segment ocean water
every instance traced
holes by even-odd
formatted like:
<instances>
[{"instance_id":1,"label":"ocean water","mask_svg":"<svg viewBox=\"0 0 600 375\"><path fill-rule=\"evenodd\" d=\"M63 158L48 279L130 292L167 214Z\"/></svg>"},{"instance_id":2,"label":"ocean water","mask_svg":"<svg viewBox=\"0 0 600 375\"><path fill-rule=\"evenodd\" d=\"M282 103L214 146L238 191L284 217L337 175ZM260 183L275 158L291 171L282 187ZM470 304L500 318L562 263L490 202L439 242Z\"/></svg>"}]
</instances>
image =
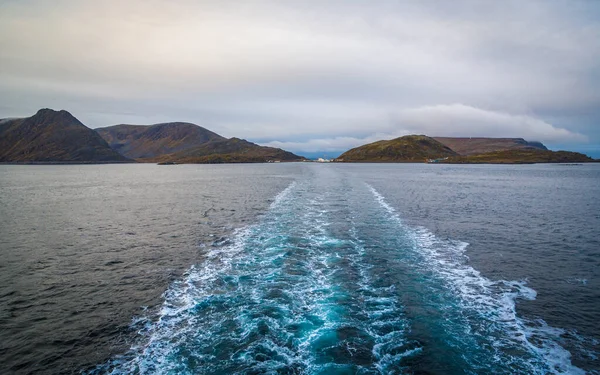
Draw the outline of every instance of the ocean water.
<instances>
[{"instance_id":1,"label":"ocean water","mask_svg":"<svg viewBox=\"0 0 600 375\"><path fill-rule=\"evenodd\" d=\"M193 264L200 262L202 246L222 239L236 229L254 221L274 197L298 176L286 176L284 170L277 171L254 165L221 167L217 166L93 165L5 166L0 166L0 374L37 374L78 373L81 368L94 365L128 349L136 329L130 325L135 317L151 314L161 305L163 292Z\"/></svg>"},{"instance_id":2,"label":"ocean water","mask_svg":"<svg viewBox=\"0 0 600 375\"><path fill-rule=\"evenodd\" d=\"M177 374L599 374L600 306L600 165L459 166L408 164L296 164L197 166L0 166L1 219L0 362L2 373Z\"/></svg>"}]
</instances>

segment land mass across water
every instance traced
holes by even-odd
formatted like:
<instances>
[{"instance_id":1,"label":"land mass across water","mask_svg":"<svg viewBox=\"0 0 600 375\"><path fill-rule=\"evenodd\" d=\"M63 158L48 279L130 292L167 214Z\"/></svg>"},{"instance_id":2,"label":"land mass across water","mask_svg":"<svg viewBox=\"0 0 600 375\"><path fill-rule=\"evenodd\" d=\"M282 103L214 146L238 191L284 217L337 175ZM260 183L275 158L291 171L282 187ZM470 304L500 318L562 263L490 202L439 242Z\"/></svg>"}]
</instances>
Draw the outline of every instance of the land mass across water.
<instances>
[{"instance_id":1,"label":"land mass across water","mask_svg":"<svg viewBox=\"0 0 600 375\"><path fill-rule=\"evenodd\" d=\"M227 138L194 124L179 122L150 125L118 125L94 130L87 127L67 111L63 110L42 109L29 118L4 119L0 120L0 163L35 163L39 164L72 163L156 162L167 164L194 163L243 163L301 161L306 158L278 148L261 146L239 138Z\"/></svg>"},{"instance_id":2,"label":"land mass across water","mask_svg":"<svg viewBox=\"0 0 600 375\"><path fill-rule=\"evenodd\" d=\"M0 120L0 162L18 162L25 163L38 162L42 163L77 162L109 162L113 163L120 162L131 162L131 160L110 148L106 141L97 133L84 125L67 111L55 111L48 109L41 109L34 115L28 118L8 119Z\"/></svg>"},{"instance_id":3,"label":"land mass across water","mask_svg":"<svg viewBox=\"0 0 600 375\"><path fill-rule=\"evenodd\" d=\"M438 161L439 163L458 164L522 164L545 163L572 163L595 162L595 160L583 154L575 152L565 151L536 150L524 149L516 149L514 150L508 150L494 151L480 154L452 156L447 159Z\"/></svg>"},{"instance_id":4,"label":"land mass across water","mask_svg":"<svg viewBox=\"0 0 600 375\"><path fill-rule=\"evenodd\" d=\"M413 163L417 162L463 164L515 164L538 163L571 163L594 162L595 160L581 153L566 151L550 151L541 142L528 142L521 138L468 138L430 137L423 135L408 135L394 139L378 141L357 147L343 153L334 162L376 162Z\"/></svg>"},{"instance_id":5,"label":"land mass across water","mask_svg":"<svg viewBox=\"0 0 600 375\"><path fill-rule=\"evenodd\" d=\"M302 161L306 158L278 148L261 146L240 138L226 138L209 130L194 124L181 122L174 122L151 125L119 125L96 129L112 148L128 158L132 158L139 162L155 162L163 164L202 163L241 163Z\"/></svg>"},{"instance_id":6,"label":"land mass across water","mask_svg":"<svg viewBox=\"0 0 600 375\"><path fill-rule=\"evenodd\" d=\"M261 146L240 138L227 138L195 124L183 122L174 122L149 125L134 125L124 124L95 129L90 129L65 110L40 109L33 117L0 119L0 163L113 163L134 162L166 164L197 163L249 163L307 161L304 157L278 148ZM483 163L514 164L525 163L578 163L596 161L583 154L566 151L550 151L541 142L527 141L521 138L445 137L431 137L423 135L409 135L389 140L383 140L367 144L348 150L332 161L341 162L434 163L478 164Z\"/></svg>"},{"instance_id":7,"label":"land mass across water","mask_svg":"<svg viewBox=\"0 0 600 375\"><path fill-rule=\"evenodd\" d=\"M409 135L390 140L384 140L378 141L357 147L349 150L340 155L336 160L342 162L404 162L409 163L420 162L424 162L429 159L440 159L458 155L458 154L447 146L439 142L432 138L422 135Z\"/></svg>"},{"instance_id":8,"label":"land mass across water","mask_svg":"<svg viewBox=\"0 0 600 375\"><path fill-rule=\"evenodd\" d=\"M473 137L433 137L433 139L447 146L460 155L472 155L498 151L511 150L547 150L546 146L540 142L532 141L527 141L522 138L495 138Z\"/></svg>"}]
</instances>

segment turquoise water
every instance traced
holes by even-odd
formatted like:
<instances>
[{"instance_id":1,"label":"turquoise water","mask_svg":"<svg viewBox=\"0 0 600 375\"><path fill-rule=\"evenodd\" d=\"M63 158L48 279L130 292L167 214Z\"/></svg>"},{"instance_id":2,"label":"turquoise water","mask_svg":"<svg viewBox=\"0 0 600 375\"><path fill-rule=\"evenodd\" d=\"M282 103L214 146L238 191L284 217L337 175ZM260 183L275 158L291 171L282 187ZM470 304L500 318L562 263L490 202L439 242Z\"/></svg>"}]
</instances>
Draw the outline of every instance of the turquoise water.
<instances>
[{"instance_id":1,"label":"turquoise water","mask_svg":"<svg viewBox=\"0 0 600 375\"><path fill-rule=\"evenodd\" d=\"M363 178L354 170L312 165L310 171L289 184L275 199L256 223L239 228L232 235L201 247L202 259L169 287L157 317L138 317L132 324L138 332L138 342L126 353L96 367L90 373L200 374L584 374L584 370L572 364L572 353L563 346L564 330L550 326L541 319L531 320L521 316L516 307L520 302L536 300L536 291L529 286L527 279L488 279L471 266L465 253L469 244L458 239L439 237L424 227L408 224L370 179Z\"/></svg>"}]
</instances>

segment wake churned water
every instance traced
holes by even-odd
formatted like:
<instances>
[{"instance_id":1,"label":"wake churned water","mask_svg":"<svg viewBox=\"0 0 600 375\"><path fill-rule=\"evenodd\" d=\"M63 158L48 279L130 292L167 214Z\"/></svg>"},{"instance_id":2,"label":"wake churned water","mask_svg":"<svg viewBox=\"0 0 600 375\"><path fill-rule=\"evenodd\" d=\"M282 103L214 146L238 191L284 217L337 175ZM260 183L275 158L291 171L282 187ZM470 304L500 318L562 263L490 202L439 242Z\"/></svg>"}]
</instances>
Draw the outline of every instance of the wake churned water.
<instances>
[{"instance_id":1,"label":"wake churned water","mask_svg":"<svg viewBox=\"0 0 600 375\"><path fill-rule=\"evenodd\" d=\"M584 374L583 370L571 365L571 354L560 345L561 330L550 327L542 321L528 321L517 314L515 307L519 300L534 300L537 292L527 286L527 280L489 280L469 265L464 252L469 244L451 239L441 239L426 229L405 224L400 215L374 187L347 174L331 176L333 171L324 169L305 179L295 181L279 194L258 223L239 229L229 238L222 238L203 249L203 259L164 292L164 302L156 319L137 319L133 325L139 329L139 341L127 353L95 368L91 373L134 374L510 374Z\"/></svg>"}]
</instances>

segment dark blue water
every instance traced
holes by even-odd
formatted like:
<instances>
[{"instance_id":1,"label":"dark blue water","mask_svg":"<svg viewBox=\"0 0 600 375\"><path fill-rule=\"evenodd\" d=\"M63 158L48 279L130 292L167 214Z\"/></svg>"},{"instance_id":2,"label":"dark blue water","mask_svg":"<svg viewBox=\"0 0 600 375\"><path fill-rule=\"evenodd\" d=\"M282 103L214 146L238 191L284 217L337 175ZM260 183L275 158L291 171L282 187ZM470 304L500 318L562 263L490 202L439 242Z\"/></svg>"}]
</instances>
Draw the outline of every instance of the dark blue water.
<instances>
[{"instance_id":1,"label":"dark blue water","mask_svg":"<svg viewBox=\"0 0 600 375\"><path fill-rule=\"evenodd\" d=\"M406 224L401 214L374 185L385 184L388 189L402 189L402 175L412 170L386 166L309 166L310 170L279 194L259 223L239 229L229 240L206 248L204 261L192 267L183 279L173 284L164 295L165 301L156 321L147 321L140 330L143 340L128 353L98 368L99 372L125 373L282 374L511 374L586 373L573 363L564 329L550 326L541 319L520 315L516 307L520 303L537 299L537 292L529 286L527 279L488 278L471 266L465 252L469 244L459 239L441 238L425 227ZM366 177L378 169L390 174L372 179ZM593 367L594 354L588 350L579 356L588 356ZM514 241L512 233L505 233L504 241ZM589 308L598 307L598 300L589 302ZM594 347L593 336L584 339Z\"/></svg>"},{"instance_id":2,"label":"dark blue water","mask_svg":"<svg viewBox=\"0 0 600 375\"><path fill-rule=\"evenodd\" d=\"M0 374L77 374L81 368L96 364L128 349L136 329L131 323L133 317L154 313L161 305L163 292L192 265L202 261L201 245L217 241L237 228L256 221L257 215L265 210L274 196L296 178L283 169L276 170L259 165L233 166L164 166L132 165L100 165L0 166Z\"/></svg>"},{"instance_id":3,"label":"dark blue water","mask_svg":"<svg viewBox=\"0 0 600 375\"><path fill-rule=\"evenodd\" d=\"M600 169L598 165L570 166L546 165L518 166L352 165L299 163L293 164L238 166L134 166L6 167L0 180L3 223L2 270L1 359L6 372L33 373L206 374L599 374L598 345L600 334ZM83 230L59 230L67 222Z\"/></svg>"}]
</instances>

